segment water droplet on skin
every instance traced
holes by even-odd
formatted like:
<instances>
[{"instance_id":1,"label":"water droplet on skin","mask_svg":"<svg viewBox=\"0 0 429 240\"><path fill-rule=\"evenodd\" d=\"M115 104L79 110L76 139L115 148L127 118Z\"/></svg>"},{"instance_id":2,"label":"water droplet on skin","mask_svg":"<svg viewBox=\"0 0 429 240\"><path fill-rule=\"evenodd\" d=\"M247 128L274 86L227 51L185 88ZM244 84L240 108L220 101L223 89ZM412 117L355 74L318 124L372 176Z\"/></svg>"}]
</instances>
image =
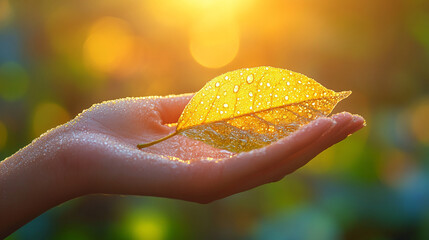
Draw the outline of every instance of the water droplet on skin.
<instances>
[{"instance_id":1,"label":"water droplet on skin","mask_svg":"<svg viewBox=\"0 0 429 240\"><path fill-rule=\"evenodd\" d=\"M223 107L227 108L228 106L229 105L225 103L223 106Z\"/></svg>"},{"instance_id":2,"label":"water droplet on skin","mask_svg":"<svg viewBox=\"0 0 429 240\"><path fill-rule=\"evenodd\" d=\"M239 86L237 85L235 85L233 90L236 94L238 92L239 88Z\"/></svg>"},{"instance_id":3,"label":"water droplet on skin","mask_svg":"<svg viewBox=\"0 0 429 240\"><path fill-rule=\"evenodd\" d=\"M249 96L252 97L253 95L253 93L251 92L249 92Z\"/></svg>"},{"instance_id":4,"label":"water droplet on skin","mask_svg":"<svg viewBox=\"0 0 429 240\"><path fill-rule=\"evenodd\" d=\"M247 76L247 83L251 84L252 83L254 78L253 75L254 74L251 74Z\"/></svg>"},{"instance_id":5,"label":"water droplet on skin","mask_svg":"<svg viewBox=\"0 0 429 240\"><path fill-rule=\"evenodd\" d=\"M220 83L218 82L216 82L215 86L218 87L219 87Z\"/></svg>"},{"instance_id":6,"label":"water droplet on skin","mask_svg":"<svg viewBox=\"0 0 429 240\"><path fill-rule=\"evenodd\" d=\"M225 76L225 80L228 80L230 78L227 76Z\"/></svg>"}]
</instances>

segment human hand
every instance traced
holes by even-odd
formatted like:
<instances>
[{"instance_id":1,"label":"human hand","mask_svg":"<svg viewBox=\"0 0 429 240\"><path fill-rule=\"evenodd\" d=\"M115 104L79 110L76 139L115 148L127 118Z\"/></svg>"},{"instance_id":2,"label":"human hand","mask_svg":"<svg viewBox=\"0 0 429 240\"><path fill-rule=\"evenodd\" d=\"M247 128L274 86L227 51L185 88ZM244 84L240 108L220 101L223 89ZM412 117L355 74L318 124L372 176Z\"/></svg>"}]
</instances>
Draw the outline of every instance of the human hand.
<instances>
[{"instance_id":1,"label":"human hand","mask_svg":"<svg viewBox=\"0 0 429 240\"><path fill-rule=\"evenodd\" d=\"M360 117L345 113L336 115L331 118L321 118L309 124L290 136L264 148L236 155L224 150L220 150L198 141L179 135L147 148L137 149L136 144L155 140L174 132L176 128L166 125L176 122L192 95L183 95L164 98L155 98L125 99L106 102L93 107L79 116L74 124L72 133L64 138L68 143L66 158L68 162L81 172L86 184L86 192L91 193L102 193L147 195L174 198L197 202L205 203L273 181L277 181L304 165L315 156L328 147L340 141L363 126L364 120Z\"/></svg>"},{"instance_id":2,"label":"human hand","mask_svg":"<svg viewBox=\"0 0 429 240\"><path fill-rule=\"evenodd\" d=\"M289 136L263 148L244 153L236 154L214 148L202 142L178 135L158 144L142 149L137 149L136 144L153 141L169 134L176 128L167 124L176 122L192 94L178 96L120 99L95 105L68 123L48 132L28 146L0 164L0 190L4 197L0 201L0 211L14 211L14 218L0 219L0 227L2 222L10 224L3 229L13 229L51 207L75 197L93 193L124 194L155 196L173 198L202 203L207 203L267 183L277 181L304 165L319 153L364 126L363 118L346 113L337 114L329 118L320 118L308 124ZM32 206L22 207L25 198L35 195ZM23 186L33 183L33 187L30 191Z\"/></svg>"}]
</instances>

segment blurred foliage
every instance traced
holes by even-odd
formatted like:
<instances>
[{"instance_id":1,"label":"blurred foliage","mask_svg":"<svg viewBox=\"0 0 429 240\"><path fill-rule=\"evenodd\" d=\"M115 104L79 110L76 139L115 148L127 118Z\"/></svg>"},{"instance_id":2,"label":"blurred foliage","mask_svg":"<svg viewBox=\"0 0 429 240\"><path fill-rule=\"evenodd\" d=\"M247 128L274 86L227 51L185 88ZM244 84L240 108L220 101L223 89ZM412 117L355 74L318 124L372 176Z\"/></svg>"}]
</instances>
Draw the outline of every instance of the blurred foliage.
<instances>
[{"instance_id":1,"label":"blurred foliage","mask_svg":"<svg viewBox=\"0 0 429 240\"><path fill-rule=\"evenodd\" d=\"M363 115L369 124L366 128L324 152L302 169L280 181L206 205L201 205L174 200L146 197L89 196L70 201L43 214L14 233L9 239L341 239L429 239L429 128L426 122L429 116L429 2L424 0L341 1L337 0L271 0L265 1L247 0L194 0L54 1L50 0L30 1L0 0L0 159L6 158L44 131L68 120L84 109L100 101L129 96L162 95L197 91L210 79L222 73L239 68L269 65L303 73L334 90L352 90L353 94L337 107L337 111L345 110Z\"/></svg>"}]
</instances>

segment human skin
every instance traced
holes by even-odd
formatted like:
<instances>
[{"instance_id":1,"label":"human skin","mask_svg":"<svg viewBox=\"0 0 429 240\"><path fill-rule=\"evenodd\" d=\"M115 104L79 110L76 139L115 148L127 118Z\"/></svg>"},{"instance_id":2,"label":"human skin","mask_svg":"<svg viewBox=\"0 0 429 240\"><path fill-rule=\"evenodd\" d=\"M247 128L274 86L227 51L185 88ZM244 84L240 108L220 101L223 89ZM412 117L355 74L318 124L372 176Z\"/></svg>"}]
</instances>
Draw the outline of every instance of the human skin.
<instances>
[{"instance_id":1,"label":"human skin","mask_svg":"<svg viewBox=\"0 0 429 240\"><path fill-rule=\"evenodd\" d=\"M201 142L178 135L147 148L139 149L135 145L158 139L175 131L175 127L167 124L176 122L185 106L193 95L186 94L177 96L120 99L95 105L67 123L47 132L27 146L0 163L0 238L6 237L21 226L45 211L61 203L83 195L100 193L166 197L201 203L208 203L255 187L263 184L277 181L301 167L325 149L342 140L364 126L364 118L348 113L341 113L328 118L320 118L304 126L291 135L263 148L244 153L236 154L214 148Z\"/></svg>"}]
</instances>

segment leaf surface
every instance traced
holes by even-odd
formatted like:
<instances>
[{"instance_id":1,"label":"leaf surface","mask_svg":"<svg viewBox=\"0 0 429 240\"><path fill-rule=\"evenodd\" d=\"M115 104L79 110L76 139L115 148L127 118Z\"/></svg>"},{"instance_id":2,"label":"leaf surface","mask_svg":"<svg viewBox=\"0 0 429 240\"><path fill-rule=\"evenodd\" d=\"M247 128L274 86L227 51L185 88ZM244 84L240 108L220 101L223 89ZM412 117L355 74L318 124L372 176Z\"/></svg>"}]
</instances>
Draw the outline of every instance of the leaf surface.
<instances>
[{"instance_id":1,"label":"leaf surface","mask_svg":"<svg viewBox=\"0 0 429 240\"><path fill-rule=\"evenodd\" d=\"M241 152L248 151L265 146L282 138L289 135L300 127L317 118L329 115L337 103L350 95L352 91L335 92L324 87L316 81L301 74L283 69L268 67L257 67L237 70L220 75L207 83L188 103L178 121L176 132L164 138L150 143L137 145L140 148L147 147L177 134L183 135L206 143L215 147L233 152Z\"/></svg>"}]
</instances>

